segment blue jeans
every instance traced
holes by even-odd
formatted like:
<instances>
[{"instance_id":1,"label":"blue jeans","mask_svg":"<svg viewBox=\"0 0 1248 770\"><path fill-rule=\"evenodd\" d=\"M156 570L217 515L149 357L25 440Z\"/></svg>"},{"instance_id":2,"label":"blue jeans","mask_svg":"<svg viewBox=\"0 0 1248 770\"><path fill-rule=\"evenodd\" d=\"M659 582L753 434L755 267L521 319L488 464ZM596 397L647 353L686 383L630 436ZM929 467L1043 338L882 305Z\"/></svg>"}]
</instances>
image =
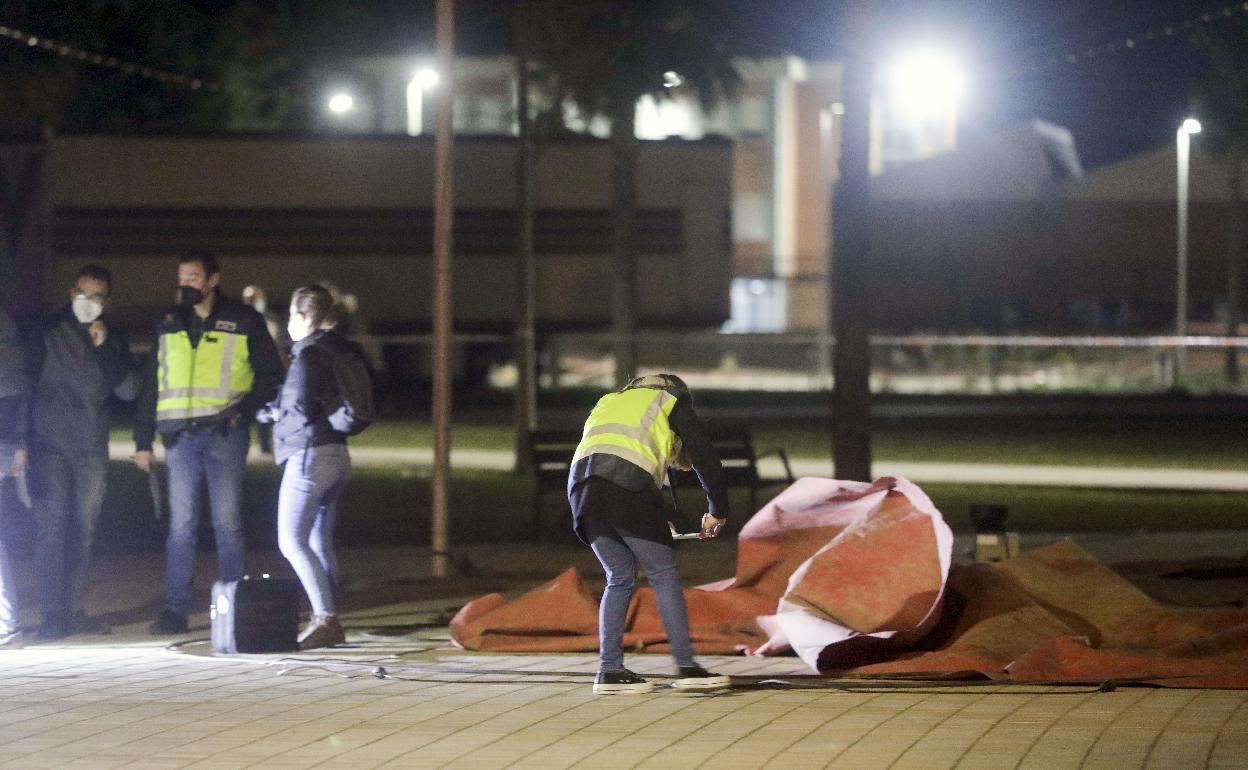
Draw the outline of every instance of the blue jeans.
<instances>
[{"instance_id":1,"label":"blue jeans","mask_svg":"<svg viewBox=\"0 0 1248 770\"><path fill-rule=\"evenodd\" d=\"M184 431L166 452L168 474L170 527L166 548L166 602L168 609L184 617L191 613L191 595L201 503L201 488L206 480L217 556L219 578L225 582L242 579L245 569L245 548L240 506L244 473L249 442L249 431L244 423L232 429L201 428Z\"/></svg>"},{"instance_id":2,"label":"blue jeans","mask_svg":"<svg viewBox=\"0 0 1248 770\"><path fill-rule=\"evenodd\" d=\"M345 444L326 444L305 449L289 457L285 463L278 501L278 541L281 552L290 563L309 598L313 613L317 615L335 614L334 594L337 583L338 567L333 545L333 538L338 499L350 476L351 461Z\"/></svg>"},{"instance_id":3,"label":"blue jeans","mask_svg":"<svg viewBox=\"0 0 1248 770\"><path fill-rule=\"evenodd\" d=\"M42 617L45 624L68 624L81 599L89 574L94 533L100 515L105 489L108 458L102 455L68 456L44 450L36 450L32 455L31 471L33 510L38 527L35 552L42 597ZM76 525L76 537L70 530L70 521Z\"/></svg>"},{"instance_id":4,"label":"blue jeans","mask_svg":"<svg viewBox=\"0 0 1248 770\"><path fill-rule=\"evenodd\" d=\"M636 584L636 568L640 564L656 594L660 618L678 666L695 666L686 608L679 573L671 548L665 544L621 534L613 527L591 515L584 516L583 530L606 575L607 584L600 607L599 625L600 637L600 671L617 671L624 668L622 642L629 603Z\"/></svg>"}]
</instances>

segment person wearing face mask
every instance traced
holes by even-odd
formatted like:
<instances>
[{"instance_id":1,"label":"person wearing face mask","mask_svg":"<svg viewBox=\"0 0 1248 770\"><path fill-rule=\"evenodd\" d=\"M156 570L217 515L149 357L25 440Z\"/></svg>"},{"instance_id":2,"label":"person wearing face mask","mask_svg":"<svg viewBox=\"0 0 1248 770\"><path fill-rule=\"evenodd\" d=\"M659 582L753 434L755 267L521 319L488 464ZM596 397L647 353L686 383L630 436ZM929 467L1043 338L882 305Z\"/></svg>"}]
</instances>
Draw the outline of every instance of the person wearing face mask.
<instances>
[{"instance_id":1,"label":"person wearing face mask","mask_svg":"<svg viewBox=\"0 0 1248 770\"><path fill-rule=\"evenodd\" d=\"M227 582L241 579L245 571L245 547L241 514L242 485L249 442L249 418L275 395L283 374L279 355L262 317L254 309L224 296L220 288L220 268L213 254L190 254L179 259L177 301L158 326L156 347L147 364L135 416L136 466L150 473L154 464L152 449L155 434L159 432L166 449L169 508L169 532L166 545L166 605L149 630L153 635L184 634L192 607L192 588L202 485L206 482L220 579Z\"/></svg>"},{"instance_id":2,"label":"person wearing face mask","mask_svg":"<svg viewBox=\"0 0 1248 770\"><path fill-rule=\"evenodd\" d=\"M18 481L18 497L28 497L25 481L28 465L27 437L30 384L27 374L26 352L21 344L17 328L13 320L4 310L0 309L0 483L11 477ZM4 542L0 538L0 649L22 647L23 633L20 628L13 566ZM0 494L0 508L7 496Z\"/></svg>"},{"instance_id":3,"label":"person wearing face mask","mask_svg":"<svg viewBox=\"0 0 1248 770\"><path fill-rule=\"evenodd\" d=\"M334 366L350 366L353 359L363 365L363 351L333 329L335 302L327 289L315 284L296 289L291 300L288 331L293 342L292 361L277 400L266 406L257 419L274 423L274 452L277 463L284 466L278 505L279 548L292 566L310 600L313 618L298 639L302 650L323 647L345 642L345 633L336 616L335 601L338 568L332 544L338 499L350 476L351 464L347 448L348 428L336 416L348 396Z\"/></svg>"},{"instance_id":4,"label":"person wearing face mask","mask_svg":"<svg viewBox=\"0 0 1248 770\"><path fill-rule=\"evenodd\" d=\"M106 268L89 264L79 270L69 290L69 303L47 320L41 334L30 344L35 390L31 415L30 446L32 507L38 528L35 552L41 596L42 616L39 638L51 641L75 632L98 632L107 630L86 615L79 605L88 580L93 537L105 494L111 396L131 401L138 393L138 369L123 334L103 318L112 288L112 276Z\"/></svg>"}]
</instances>

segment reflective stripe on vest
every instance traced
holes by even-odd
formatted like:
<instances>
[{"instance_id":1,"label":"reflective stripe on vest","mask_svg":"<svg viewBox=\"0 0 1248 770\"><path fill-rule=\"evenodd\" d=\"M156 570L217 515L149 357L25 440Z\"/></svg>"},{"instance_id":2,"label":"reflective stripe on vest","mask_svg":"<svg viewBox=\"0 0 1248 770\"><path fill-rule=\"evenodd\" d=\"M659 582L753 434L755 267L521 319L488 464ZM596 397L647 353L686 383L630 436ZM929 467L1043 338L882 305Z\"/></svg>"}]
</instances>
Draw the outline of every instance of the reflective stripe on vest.
<instances>
[{"instance_id":1,"label":"reflective stripe on vest","mask_svg":"<svg viewBox=\"0 0 1248 770\"><path fill-rule=\"evenodd\" d=\"M216 415L237 402L250 390L254 379L245 335L214 330L202 333L198 346L192 347L188 331L161 334L158 344L158 392L156 410L157 420L177 420Z\"/></svg>"},{"instance_id":2,"label":"reflective stripe on vest","mask_svg":"<svg viewBox=\"0 0 1248 770\"><path fill-rule=\"evenodd\" d=\"M589 455L599 453L615 455L641 468L652 477L658 487L662 487L667 469L673 454L675 435L667 419L676 403L677 398L666 391L646 388L637 388L621 392L608 394L598 401L586 422L582 439L575 452L573 463Z\"/></svg>"}]
</instances>

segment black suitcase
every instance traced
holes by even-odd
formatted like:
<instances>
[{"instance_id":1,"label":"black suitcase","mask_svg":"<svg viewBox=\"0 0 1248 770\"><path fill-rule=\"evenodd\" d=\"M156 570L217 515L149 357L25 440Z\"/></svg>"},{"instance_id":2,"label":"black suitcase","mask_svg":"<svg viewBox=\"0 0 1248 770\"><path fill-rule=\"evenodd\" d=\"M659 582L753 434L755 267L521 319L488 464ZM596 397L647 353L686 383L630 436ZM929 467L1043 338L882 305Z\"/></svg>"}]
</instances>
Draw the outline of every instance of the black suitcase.
<instances>
[{"instance_id":1,"label":"black suitcase","mask_svg":"<svg viewBox=\"0 0 1248 770\"><path fill-rule=\"evenodd\" d=\"M223 654L287 652L298 651L298 613L301 588L298 580L275 578L265 575L259 578L244 577L241 581L229 582L216 581L212 589L212 602L210 610L212 647L215 652Z\"/></svg>"}]
</instances>

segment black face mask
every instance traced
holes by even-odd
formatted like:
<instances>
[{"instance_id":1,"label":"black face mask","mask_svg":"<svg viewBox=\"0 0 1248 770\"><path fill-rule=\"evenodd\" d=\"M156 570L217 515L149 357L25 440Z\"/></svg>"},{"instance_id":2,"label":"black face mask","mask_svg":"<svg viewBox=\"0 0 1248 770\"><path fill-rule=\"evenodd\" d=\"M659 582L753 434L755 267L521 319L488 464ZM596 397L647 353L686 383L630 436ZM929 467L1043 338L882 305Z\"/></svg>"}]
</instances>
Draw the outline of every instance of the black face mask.
<instances>
[{"instance_id":1,"label":"black face mask","mask_svg":"<svg viewBox=\"0 0 1248 770\"><path fill-rule=\"evenodd\" d=\"M204 295L200 289L188 286L180 286L178 292L176 302L178 307L189 309L203 301Z\"/></svg>"}]
</instances>

